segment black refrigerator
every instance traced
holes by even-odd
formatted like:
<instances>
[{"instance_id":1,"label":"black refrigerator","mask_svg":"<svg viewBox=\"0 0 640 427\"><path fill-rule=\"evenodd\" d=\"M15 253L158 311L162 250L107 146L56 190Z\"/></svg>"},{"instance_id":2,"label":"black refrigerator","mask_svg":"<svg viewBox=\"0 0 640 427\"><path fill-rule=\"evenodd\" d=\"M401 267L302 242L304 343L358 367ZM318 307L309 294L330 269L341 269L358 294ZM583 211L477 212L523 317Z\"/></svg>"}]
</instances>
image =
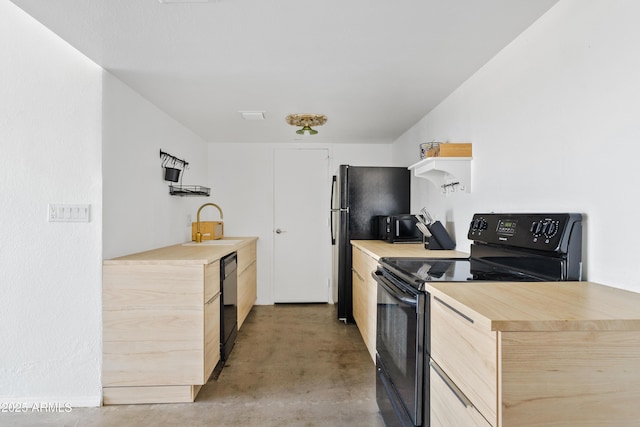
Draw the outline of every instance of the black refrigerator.
<instances>
[{"instance_id":1,"label":"black refrigerator","mask_svg":"<svg viewBox=\"0 0 640 427\"><path fill-rule=\"evenodd\" d=\"M369 240L378 238L377 215L405 214L410 213L410 170L402 167L365 167L341 165L333 179L331 201L331 240L333 247L333 279L337 287L338 319L348 323L353 323L352 296L352 255L351 240Z\"/></svg>"}]
</instances>

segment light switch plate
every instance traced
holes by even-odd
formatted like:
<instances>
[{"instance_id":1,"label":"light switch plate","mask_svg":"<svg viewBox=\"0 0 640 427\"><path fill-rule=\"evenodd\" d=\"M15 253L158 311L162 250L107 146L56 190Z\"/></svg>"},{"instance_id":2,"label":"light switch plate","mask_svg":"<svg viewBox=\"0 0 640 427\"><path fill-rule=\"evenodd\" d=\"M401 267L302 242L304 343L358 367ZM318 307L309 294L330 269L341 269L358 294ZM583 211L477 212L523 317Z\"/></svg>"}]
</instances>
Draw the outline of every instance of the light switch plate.
<instances>
[{"instance_id":1,"label":"light switch plate","mask_svg":"<svg viewBox=\"0 0 640 427\"><path fill-rule=\"evenodd\" d=\"M48 222L90 222L90 204L48 204Z\"/></svg>"}]
</instances>

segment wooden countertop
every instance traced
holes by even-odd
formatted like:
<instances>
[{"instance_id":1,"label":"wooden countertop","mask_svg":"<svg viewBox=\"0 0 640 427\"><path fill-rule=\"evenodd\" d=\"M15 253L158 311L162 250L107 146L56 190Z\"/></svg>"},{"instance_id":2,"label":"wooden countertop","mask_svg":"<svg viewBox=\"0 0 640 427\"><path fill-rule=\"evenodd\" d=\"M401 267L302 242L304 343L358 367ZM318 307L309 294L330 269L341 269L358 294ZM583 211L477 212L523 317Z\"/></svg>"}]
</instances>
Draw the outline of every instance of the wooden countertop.
<instances>
[{"instance_id":1,"label":"wooden countertop","mask_svg":"<svg viewBox=\"0 0 640 427\"><path fill-rule=\"evenodd\" d=\"M378 260L383 257L414 257L437 258L466 258L470 255L463 252L452 250L429 250L425 249L423 244L419 243L414 244L410 243L403 243L393 244L380 240L351 240L350 243L362 250L374 259Z\"/></svg>"},{"instance_id":2,"label":"wooden countertop","mask_svg":"<svg viewBox=\"0 0 640 427\"><path fill-rule=\"evenodd\" d=\"M640 293L634 292L590 282L469 282L462 283L449 282L429 282L426 290L453 307L468 312L474 312L474 321L494 331L543 331L640 330ZM378 240L352 240L351 244L377 260L383 257L467 258L468 254L459 251L427 250L420 244L392 244Z\"/></svg>"},{"instance_id":3,"label":"wooden countertop","mask_svg":"<svg viewBox=\"0 0 640 427\"><path fill-rule=\"evenodd\" d=\"M208 264L217 260L253 242L257 241L258 237L226 237L221 240L241 240L237 243L228 245L186 245L181 244L164 247L115 258L103 261L103 265L120 264Z\"/></svg>"},{"instance_id":4,"label":"wooden countertop","mask_svg":"<svg viewBox=\"0 0 640 427\"><path fill-rule=\"evenodd\" d=\"M427 285L427 291L454 307L460 304L475 313L474 321L480 322L494 331L619 331L640 330L640 294L591 282L516 282L474 282L468 283L432 282Z\"/></svg>"}]
</instances>

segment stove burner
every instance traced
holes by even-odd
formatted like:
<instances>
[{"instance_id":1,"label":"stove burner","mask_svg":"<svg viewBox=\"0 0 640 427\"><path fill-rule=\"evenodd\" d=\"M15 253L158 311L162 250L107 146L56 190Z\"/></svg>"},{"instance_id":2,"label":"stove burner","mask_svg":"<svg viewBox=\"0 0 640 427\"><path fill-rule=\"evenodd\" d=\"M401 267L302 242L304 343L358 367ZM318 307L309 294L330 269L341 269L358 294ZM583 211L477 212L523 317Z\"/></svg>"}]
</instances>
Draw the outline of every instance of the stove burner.
<instances>
[{"instance_id":1,"label":"stove burner","mask_svg":"<svg viewBox=\"0 0 640 427\"><path fill-rule=\"evenodd\" d=\"M522 272L502 267L485 262L468 259L402 258L384 258L379 261L384 269L391 273L395 279L409 284L416 289L422 289L424 282L457 282L480 281L512 281L516 282L527 281L540 281L545 279Z\"/></svg>"}]
</instances>

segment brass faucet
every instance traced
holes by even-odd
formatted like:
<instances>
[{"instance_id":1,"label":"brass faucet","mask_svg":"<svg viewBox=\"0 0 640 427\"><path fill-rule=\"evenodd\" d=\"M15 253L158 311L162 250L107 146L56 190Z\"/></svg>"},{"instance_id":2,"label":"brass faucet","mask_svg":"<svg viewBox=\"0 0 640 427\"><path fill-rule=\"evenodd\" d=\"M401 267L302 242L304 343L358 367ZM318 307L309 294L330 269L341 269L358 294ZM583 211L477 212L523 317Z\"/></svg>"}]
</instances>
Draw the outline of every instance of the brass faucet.
<instances>
[{"instance_id":1,"label":"brass faucet","mask_svg":"<svg viewBox=\"0 0 640 427\"><path fill-rule=\"evenodd\" d=\"M200 231L200 214L202 209L207 206L212 206L218 209L218 210L220 214L220 219L223 219L223 213L221 208L217 205L213 203L206 203L199 207L199 208L197 212L197 219L196 238L196 242L201 244L202 240L202 235Z\"/></svg>"}]
</instances>

